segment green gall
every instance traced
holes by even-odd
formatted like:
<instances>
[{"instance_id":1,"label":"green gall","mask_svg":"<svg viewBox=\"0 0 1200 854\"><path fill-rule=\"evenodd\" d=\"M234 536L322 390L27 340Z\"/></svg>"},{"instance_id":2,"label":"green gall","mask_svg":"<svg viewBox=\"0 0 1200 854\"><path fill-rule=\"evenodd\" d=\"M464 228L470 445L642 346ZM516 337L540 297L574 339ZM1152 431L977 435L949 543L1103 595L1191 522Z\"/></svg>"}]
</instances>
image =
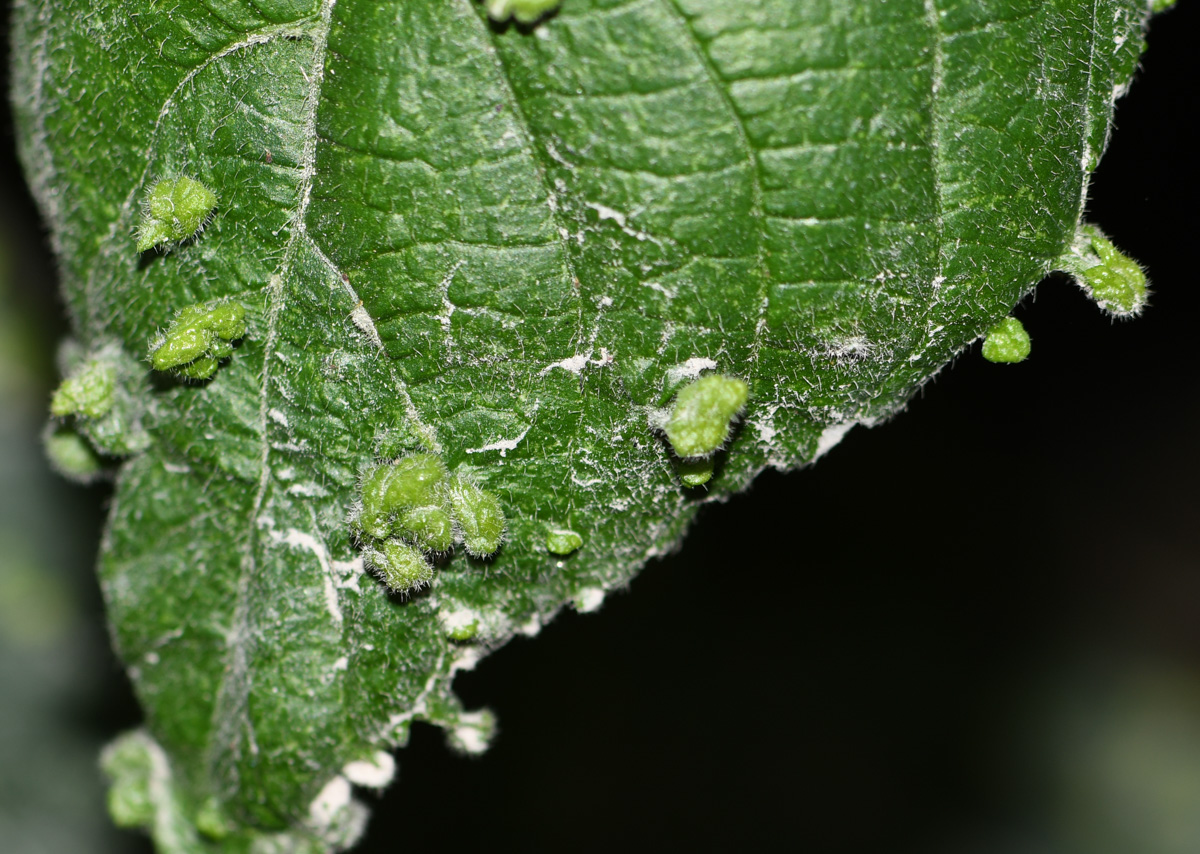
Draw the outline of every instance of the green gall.
<instances>
[{"instance_id":1,"label":"green gall","mask_svg":"<svg viewBox=\"0 0 1200 854\"><path fill-rule=\"evenodd\" d=\"M447 631L447 637L453 641L462 642L469 641L475 638L478 634L480 626L478 620L473 620L466 624L457 626Z\"/></svg>"},{"instance_id":2,"label":"green gall","mask_svg":"<svg viewBox=\"0 0 1200 854\"><path fill-rule=\"evenodd\" d=\"M662 428L676 454L681 458L706 457L718 450L726 441L734 419L746 404L749 391L747 384L739 378L716 374L710 374L697 379L678 393L674 405Z\"/></svg>"},{"instance_id":3,"label":"green gall","mask_svg":"<svg viewBox=\"0 0 1200 854\"><path fill-rule=\"evenodd\" d=\"M88 441L74 429L51 423L43 436L43 443L46 455L54 471L68 479L81 484L89 484L98 479L103 473L103 461Z\"/></svg>"},{"instance_id":4,"label":"green gall","mask_svg":"<svg viewBox=\"0 0 1200 854\"><path fill-rule=\"evenodd\" d=\"M137 232L137 252L143 252L157 246L174 244L192 237L201 230L217 206L217 196L197 179L186 176L175 178L160 179L152 186L143 205L142 219Z\"/></svg>"},{"instance_id":5,"label":"green gall","mask_svg":"<svg viewBox=\"0 0 1200 854\"><path fill-rule=\"evenodd\" d=\"M449 496L467 553L478 559L493 554L500 548L505 530L506 519L497 496L480 488L461 478L455 477L450 484Z\"/></svg>"},{"instance_id":6,"label":"green gall","mask_svg":"<svg viewBox=\"0 0 1200 854\"><path fill-rule=\"evenodd\" d=\"M1021 322L1013 317L1006 317L986 332L981 354L986 360L996 363L1018 363L1027 358L1031 350L1031 339Z\"/></svg>"},{"instance_id":7,"label":"green gall","mask_svg":"<svg viewBox=\"0 0 1200 854\"><path fill-rule=\"evenodd\" d=\"M557 528L548 531L546 536L545 543L547 549L550 553L562 556L568 555L582 547L584 541L582 536L573 530Z\"/></svg>"},{"instance_id":8,"label":"green gall","mask_svg":"<svg viewBox=\"0 0 1200 854\"><path fill-rule=\"evenodd\" d=\"M1084 224L1079 227L1071 249L1059 260L1060 268L1070 273L1102 310L1119 317L1135 316L1146 306L1149 292L1145 273L1137 263L1122 253L1094 225Z\"/></svg>"},{"instance_id":9,"label":"green gall","mask_svg":"<svg viewBox=\"0 0 1200 854\"><path fill-rule=\"evenodd\" d=\"M1094 299L1101 309L1116 315L1135 315L1146 305L1148 293L1147 282L1144 271L1136 262L1122 253L1105 237L1093 228L1091 236L1091 246L1101 263L1083 270L1080 274Z\"/></svg>"},{"instance_id":10,"label":"green gall","mask_svg":"<svg viewBox=\"0 0 1200 854\"><path fill-rule=\"evenodd\" d=\"M532 24L561 5L562 0L487 0L486 4L488 15L492 20L502 23L512 18L523 24Z\"/></svg>"},{"instance_id":11,"label":"green gall","mask_svg":"<svg viewBox=\"0 0 1200 854\"><path fill-rule=\"evenodd\" d=\"M114 404L117 375L115 367L105 362L94 360L86 363L76 370L62 382L51 399L51 414L58 417L75 416L89 418L101 418L110 412Z\"/></svg>"},{"instance_id":12,"label":"green gall","mask_svg":"<svg viewBox=\"0 0 1200 854\"><path fill-rule=\"evenodd\" d=\"M129 828L148 827L154 822L156 810L151 791L151 778L153 774L154 758L151 754L153 744L143 733L135 732L124 735L105 749L101 756L101 768L112 782L108 794L108 809L115 824L120 827Z\"/></svg>"},{"instance_id":13,"label":"green gall","mask_svg":"<svg viewBox=\"0 0 1200 854\"><path fill-rule=\"evenodd\" d=\"M440 489L447 476L445 465L439 456L422 453L405 457L391 465L391 473L385 497L386 504L393 512L405 507L440 505L442 502Z\"/></svg>"},{"instance_id":14,"label":"green gall","mask_svg":"<svg viewBox=\"0 0 1200 854\"><path fill-rule=\"evenodd\" d=\"M371 566L376 570L390 591L401 593L411 591L427 585L434 577L434 568L426 559L421 550L409 544L393 539L382 542L367 551L366 557Z\"/></svg>"},{"instance_id":15,"label":"green gall","mask_svg":"<svg viewBox=\"0 0 1200 854\"><path fill-rule=\"evenodd\" d=\"M228 837L232 830L230 821L223 813L219 802L214 798L209 798L201 806L197 812L194 821L197 830L203 835L215 841L221 841Z\"/></svg>"},{"instance_id":16,"label":"green gall","mask_svg":"<svg viewBox=\"0 0 1200 854\"><path fill-rule=\"evenodd\" d=\"M451 515L443 507L427 506L408 509L398 515L392 528L393 534L409 540L424 550L438 552L448 551L454 543L454 527Z\"/></svg>"},{"instance_id":17,"label":"green gall","mask_svg":"<svg viewBox=\"0 0 1200 854\"><path fill-rule=\"evenodd\" d=\"M184 379L203 380L215 374L221 360L232 355L232 341L246 335L245 309L240 303L228 301L219 302L189 306L178 312L166 331L158 336L150 347L149 358L153 367L160 371L171 371Z\"/></svg>"},{"instance_id":18,"label":"green gall","mask_svg":"<svg viewBox=\"0 0 1200 854\"><path fill-rule=\"evenodd\" d=\"M709 482L713 476L714 468L714 460L710 457L703 459L682 461L677 466L682 485L687 488L693 488L701 486Z\"/></svg>"}]
</instances>

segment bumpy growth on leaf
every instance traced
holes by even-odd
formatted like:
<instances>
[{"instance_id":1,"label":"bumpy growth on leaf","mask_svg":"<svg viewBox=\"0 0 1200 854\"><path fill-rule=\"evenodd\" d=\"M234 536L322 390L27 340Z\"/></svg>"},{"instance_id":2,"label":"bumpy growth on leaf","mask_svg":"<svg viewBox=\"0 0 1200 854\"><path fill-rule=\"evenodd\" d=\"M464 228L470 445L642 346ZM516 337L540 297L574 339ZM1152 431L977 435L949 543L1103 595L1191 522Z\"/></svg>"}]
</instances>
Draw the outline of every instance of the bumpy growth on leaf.
<instances>
[{"instance_id":1,"label":"bumpy growth on leaf","mask_svg":"<svg viewBox=\"0 0 1200 854\"><path fill-rule=\"evenodd\" d=\"M177 314L166 331L155 337L149 349L149 359L155 370L172 371L182 378L199 380L211 377L216 371L221 360L233 354L232 342L246 334L245 309L239 302L221 300L210 304L188 306Z\"/></svg>"},{"instance_id":2,"label":"bumpy growth on leaf","mask_svg":"<svg viewBox=\"0 0 1200 854\"><path fill-rule=\"evenodd\" d=\"M193 852L219 823L226 850L324 850L346 845L362 825L352 763L404 743L415 717L444 726L465 749L482 749L485 731L450 691L455 671L574 602L586 611L678 541L701 506L744 490L761 470L803 467L848 426L892 416L926 380L1002 318L1050 271L1068 269L1114 310L1133 306L1109 280L1132 274L1080 229L1089 175L1106 143L1114 96L1128 84L1139 54L1147 0L665 0L639 3L571 0L533 27L494 25L497 17L538 18L552 4L465 0L171 0L65 0L15 3L13 80L23 161L50 225L82 354L121 354L114 408L102 418L67 416L94 449L125 447L99 568L115 640L148 716L138 742L153 761L152 811L124 810L168 851ZM172 257L140 257L128 243L152 176L200 175L222 202L220 226ZM146 375L146 344L165 328L155 367L201 377L214 371L241 327L219 328L211 309L239 305L252 329L213 383L170 383ZM371 481L377 466L428 454L445 498ZM189 238L197 225L164 216L138 242L161 246ZM584 519L586 538L567 560L546 532ZM719 447L719 475L698 483Z\"/></svg>"},{"instance_id":3,"label":"bumpy growth on leaf","mask_svg":"<svg viewBox=\"0 0 1200 854\"><path fill-rule=\"evenodd\" d=\"M579 549L583 544L583 537L574 530L562 528L552 528L547 532L545 542L547 550L552 554L563 556L569 555Z\"/></svg>"},{"instance_id":4,"label":"bumpy growth on leaf","mask_svg":"<svg viewBox=\"0 0 1200 854\"><path fill-rule=\"evenodd\" d=\"M705 458L679 461L677 467L683 487L694 488L707 484L712 478L715 466L713 458Z\"/></svg>"},{"instance_id":5,"label":"bumpy growth on leaf","mask_svg":"<svg viewBox=\"0 0 1200 854\"><path fill-rule=\"evenodd\" d=\"M67 479L83 484L89 484L98 479L103 473L103 462L93 447L75 428L51 422L43 433L43 445L48 460L55 471Z\"/></svg>"},{"instance_id":6,"label":"bumpy growth on leaf","mask_svg":"<svg viewBox=\"0 0 1200 854\"><path fill-rule=\"evenodd\" d=\"M1013 317L1005 318L988 330L982 348L982 356L989 361L997 363L1018 363L1027 358L1031 350L1031 342L1029 334L1019 320Z\"/></svg>"},{"instance_id":7,"label":"bumpy growth on leaf","mask_svg":"<svg viewBox=\"0 0 1200 854\"><path fill-rule=\"evenodd\" d=\"M503 541L506 524L506 517L497 496L480 488L464 478L455 477L450 484L449 498L454 510L455 518L461 531L468 554L477 558L487 557L498 551Z\"/></svg>"},{"instance_id":8,"label":"bumpy growth on leaf","mask_svg":"<svg viewBox=\"0 0 1200 854\"><path fill-rule=\"evenodd\" d=\"M399 540L390 539L371 547L367 554L368 560L379 572L388 588L394 592L407 592L424 586L432 580L434 575L433 569L419 548Z\"/></svg>"},{"instance_id":9,"label":"bumpy growth on leaf","mask_svg":"<svg viewBox=\"0 0 1200 854\"><path fill-rule=\"evenodd\" d=\"M563 0L485 0L489 16L497 22L504 22L514 17L519 23L528 24L536 22L542 17L560 6Z\"/></svg>"},{"instance_id":10,"label":"bumpy growth on leaf","mask_svg":"<svg viewBox=\"0 0 1200 854\"><path fill-rule=\"evenodd\" d=\"M1122 253L1095 226L1085 225L1080 230L1068 269L1077 275L1081 283L1101 309L1120 317L1135 316L1145 307L1149 293L1145 273L1137 262Z\"/></svg>"},{"instance_id":11,"label":"bumpy growth on leaf","mask_svg":"<svg viewBox=\"0 0 1200 854\"><path fill-rule=\"evenodd\" d=\"M199 181L188 176L159 179L151 188L144 202L141 221L138 227L136 248L138 252L183 241L196 235L203 227L216 208L217 198L213 192Z\"/></svg>"},{"instance_id":12,"label":"bumpy growth on leaf","mask_svg":"<svg viewBox=\"0 0 1200 854\"><path fill-rule=\"evenodd\" d=\"M90 418L102 418L113 409L117 379L116 366L101 360L92 360L81 366L65 378L53 395L51 403L51 414L58 417L75 416Z\"/></svg>"},{"instance_id":13,"label":"bumpy growth on leaf","mask_svg":"<svg viewBox=\"0 0 1200 854\"><path fill-rule=\"evenodd\" d=\"M664 424L663 429L675 453L682 458L709 457L726 442L734 419L747 403L749 386L741 379L718 374L709 374L694 381L679 392Z\"/></svg>"}]
</instances>

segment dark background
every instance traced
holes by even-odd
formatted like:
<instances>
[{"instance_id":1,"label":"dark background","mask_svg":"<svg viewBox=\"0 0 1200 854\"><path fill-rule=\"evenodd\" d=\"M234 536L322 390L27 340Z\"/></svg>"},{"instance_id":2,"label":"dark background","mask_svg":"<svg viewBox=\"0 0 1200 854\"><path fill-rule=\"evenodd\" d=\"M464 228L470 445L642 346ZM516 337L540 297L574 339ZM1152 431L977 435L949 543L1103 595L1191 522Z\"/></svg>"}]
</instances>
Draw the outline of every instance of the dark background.
<instances>
[{"instance_id":1,"label":"dark background","mask_svg":"<svg viewBox=\"0 0 1200 854\"><path fill-rule=\"evenodd\" d=\"M1112 143L1095 177L1088 216L1147 267L1154 291L1150 309L1137 322L1111 322L1065 279L1048 279L1016 312L1033 335L1033 355L1021 366L989 365L974 348L946 370L889 425L855 430L815 468L788 475L765 473L748 494L704 510L680 552L653 564L594 615L563 614L534 640L518 639L456 682L467 707L490 706L500 718L500 734L484 758L460 758L443 747L440 731L420 724L399 757L399 781L378 801L364 853L401 848L604 851L658 847L704 850L793 848L814 852L999 852L1200 851L1200 555L1196 248L1200 93L1192 63L1199 9L1188 2L1157 20L1133 91L1120 103ZM45 241L19 177L7 118L2 135L3 229L16 255L17 307L35 319L45 345L38 362L48 384L51 341L62 331ZM76 559L94 664L84 697L74 693L72 720L99 739L136 724L139 715L117 662L107 656L94 576ZM105 490L91 489L73 531L82 542L96 541ZM119 843L129 851L146 849L129 834Z\"/></svg>"}]
</instances>

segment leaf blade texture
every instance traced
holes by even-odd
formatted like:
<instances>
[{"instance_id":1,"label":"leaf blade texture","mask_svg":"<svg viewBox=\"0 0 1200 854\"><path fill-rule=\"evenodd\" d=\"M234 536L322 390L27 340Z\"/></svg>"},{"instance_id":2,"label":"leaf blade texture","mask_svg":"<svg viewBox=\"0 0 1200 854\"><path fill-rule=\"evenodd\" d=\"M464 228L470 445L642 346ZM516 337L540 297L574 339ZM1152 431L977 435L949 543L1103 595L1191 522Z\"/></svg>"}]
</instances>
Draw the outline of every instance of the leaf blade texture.
<instances>
[{"instance_id":1,"label":"leaf blade texture","mask_svg":"<svg viewBox=\"0 0 1200 854\"><path fill-rule=\"evenodd\" d=\"M298 851L345 847L362 828L347 772L405 740L413 718L443 724L460 744L482 744L477 714L462 712L449 689L453 674L519 632L531 633L567 603L586 610L679 540L701 502L741 490L765 467L799 468L851 424L883 420L958 352L1000 321L1076 245L1089 175L1106 143L1114 99L1129 84L1148 8L1135 0L842 0L571 0L534 27L494 24L479 3L372 0L176 3L170 12L143 0L17 4L15 89L23 156L62 265L64 293L83 350L117 346L136 360L185 307L232 299L245 309L246 333L233 359L188 383L150 380L135 390L153 446L123 463L99 569L117 643L147 714L147 732L115 753L155 779L155 838L162 850L238 849L266 836ZM506 519L500 551L484 561L457 547L424 593L392 596L367 570L353 524L365 472L412 453L436 455L452 474L496 497ZM681 468L655 426L678 391L710 371L745 378L749 398L711 475ZM135 251L139 204L157 180L188 175L221 199L204 231L163 255Z\"/></svg>"}]
</instances>

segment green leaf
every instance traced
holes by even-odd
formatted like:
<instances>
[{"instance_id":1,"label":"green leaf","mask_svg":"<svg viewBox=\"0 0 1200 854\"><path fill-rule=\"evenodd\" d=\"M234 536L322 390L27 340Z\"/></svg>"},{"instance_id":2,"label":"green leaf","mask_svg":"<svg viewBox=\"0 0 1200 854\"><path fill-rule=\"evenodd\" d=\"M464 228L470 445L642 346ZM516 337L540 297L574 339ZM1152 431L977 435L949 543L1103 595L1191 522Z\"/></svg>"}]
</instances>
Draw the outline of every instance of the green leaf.
<instances>
[{"instance_id":1,"label":"green leaf","mask_svg":"<svg viewBox=\"0 0 1200 854\"><path fill-rule=\"evenodd\" d=\"M554 3L378 0L72 1L15 8L15 89L25 167L51 226L81 352L140 359L188 306L240 305L246 333L233 358L228 336L206 334L180 369L187 382L122 372L117 397L140 401L131 419L153 444L105 434L104 453L127 453L99 568L117 643L146 712L146 729L111 754L125 819L149 824L161 850L324 849L349 844L363 825L349 783L383 785L381 752L404 742L414 718L442 724L463 749L483 749L488 716L463 712L449 689L453 675L519 632L531 634L568 602L586 611L679 539L701 503L744 489L763 468L799 468L852 426L886 419L954 355L1002 320L1045 274L1096 252L1106 295L1130 275L1080 221L1088 180L1107 139L1114 100L1133 74L1148 4L1139 0L570 0L535 26L491 23L488 9L530 20ZM722 450L699 470L676 460L660 431L665 407L701 376L741 377L748 394ZM140 206L163 176L189 176L221 202L204 232L162 254L136 252ZM449 475L445 500L372 510L363 480L378 465L426 454ZM393 595L367 567L401 557L409 577L437 570L427 591ZM439 558L445 524L406 515L419 506L450 514L456 548ZM719 446L740 403L724 415Z\"/></svg>"}]
</instances>

